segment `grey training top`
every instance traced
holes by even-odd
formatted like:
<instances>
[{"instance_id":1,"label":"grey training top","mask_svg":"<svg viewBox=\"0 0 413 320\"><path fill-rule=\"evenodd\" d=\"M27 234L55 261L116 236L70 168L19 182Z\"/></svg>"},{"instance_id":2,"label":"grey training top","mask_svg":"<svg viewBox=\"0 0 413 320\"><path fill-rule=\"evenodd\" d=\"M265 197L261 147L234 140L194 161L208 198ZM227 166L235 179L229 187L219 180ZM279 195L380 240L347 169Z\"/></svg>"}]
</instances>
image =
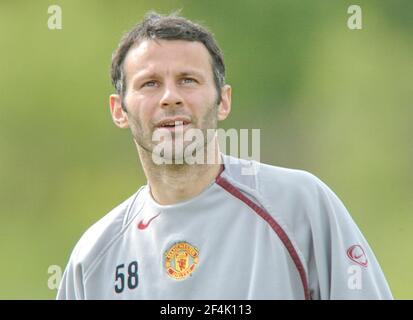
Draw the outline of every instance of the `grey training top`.
<instances>
[{"instance_id":1,"label":"grey training top","mask_svg":"<svg viewBox=\"0 0 413 320\"><path fill-rule=\"evenodd\" d=\"M153 199L147 184L127 200L115 208L85 232L74 249L59 288L57 299L392 299L391 293L376 258L365 239L340 200L323 182L308 172L272 166L222 155L224 166L217 179L200 194L189 200L172 205L159 205Z\"/></svg>"}]
</instances>

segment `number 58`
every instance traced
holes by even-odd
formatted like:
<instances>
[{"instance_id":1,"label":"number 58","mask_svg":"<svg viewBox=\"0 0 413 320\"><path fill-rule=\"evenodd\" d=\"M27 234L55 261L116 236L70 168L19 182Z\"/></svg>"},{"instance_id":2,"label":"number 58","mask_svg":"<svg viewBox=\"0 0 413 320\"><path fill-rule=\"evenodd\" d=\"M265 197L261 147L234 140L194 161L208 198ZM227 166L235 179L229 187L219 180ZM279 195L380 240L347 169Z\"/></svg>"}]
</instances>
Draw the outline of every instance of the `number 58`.
<instances>
[{"instance_id":1,"label":"number 58","mask_svg":"<svg viewBox=\"0 0 413 320\"><path fill-rule=\"evenodd\" d=\"M133 289L137 288L139 282L138 277L138 262L136 261L132 261L128 266L126 275L123 271L125 267L124 263L116 267L115 278L115 292L119 294L123 292L125 287L125 275L126 277L126 282L129 289Z\"/></svg>"}]
</instances>

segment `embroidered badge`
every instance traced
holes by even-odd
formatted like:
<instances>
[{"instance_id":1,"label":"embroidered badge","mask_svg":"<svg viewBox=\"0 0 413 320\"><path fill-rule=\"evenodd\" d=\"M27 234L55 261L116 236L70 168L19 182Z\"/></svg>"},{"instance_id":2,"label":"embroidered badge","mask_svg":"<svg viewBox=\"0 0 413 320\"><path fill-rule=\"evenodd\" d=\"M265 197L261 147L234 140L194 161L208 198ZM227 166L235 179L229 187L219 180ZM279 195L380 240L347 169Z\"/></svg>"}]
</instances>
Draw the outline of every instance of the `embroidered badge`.
<instances>
[{"instance_id":1,"label":"embroidered badge","mask_svg":"<svg viewBox=\"0 0 413 320\"><path fill-rule=\"evenodd\" d=\"M165 267L168 275L173 278L179 280L184 279L189 276L193 272L199 261L199 254L198 249L193 246L187 242L179 242L172 245L165 253Z\"/></svg>"}]
</instances>

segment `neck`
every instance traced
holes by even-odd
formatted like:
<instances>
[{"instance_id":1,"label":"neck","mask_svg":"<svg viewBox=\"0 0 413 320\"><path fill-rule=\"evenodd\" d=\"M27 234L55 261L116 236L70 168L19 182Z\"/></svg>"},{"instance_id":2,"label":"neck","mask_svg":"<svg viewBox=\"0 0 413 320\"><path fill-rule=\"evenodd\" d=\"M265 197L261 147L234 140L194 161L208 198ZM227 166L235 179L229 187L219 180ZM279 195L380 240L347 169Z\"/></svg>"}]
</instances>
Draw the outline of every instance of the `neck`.
<instances>
[{"instance_id":1,"label":"neck","mask_svg":"<svg viewBox=\"0 0 413 320\"><path fill-rule=\"evenodd\" d=\"M149 184L151 193L155 201L162 205L174 204L178 202L184 201L194 197L199 194L209 186L215 179L219 173L221 168L221 159L219 147L217 140L215 140L215 146L212 157L214 160L212 164L166 164L158 165L153 162L151 153L143 149L137 144L138 151L142 166Z\"/></svg>"}]
</instances>

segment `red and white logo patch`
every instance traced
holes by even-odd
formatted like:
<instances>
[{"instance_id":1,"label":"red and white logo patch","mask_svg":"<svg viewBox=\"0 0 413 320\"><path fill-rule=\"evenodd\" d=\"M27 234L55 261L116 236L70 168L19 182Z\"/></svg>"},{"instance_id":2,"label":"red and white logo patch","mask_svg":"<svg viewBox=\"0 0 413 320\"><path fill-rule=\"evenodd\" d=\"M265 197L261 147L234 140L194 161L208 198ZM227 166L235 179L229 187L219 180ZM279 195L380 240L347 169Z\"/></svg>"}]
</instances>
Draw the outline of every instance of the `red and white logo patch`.
<instances>
[{"instance_id":1,"label":"red and white logo patch","mask_svg":"<svg viewBox=\"0 0 413 320\"><path fill-rule=\"evenodd\" d=\"M354 262L364 267L367 267L368 265L368 261L365 253L363 249L360 245L354 245L347 249L347 256Z\"/></svg>"}]
</instances>

